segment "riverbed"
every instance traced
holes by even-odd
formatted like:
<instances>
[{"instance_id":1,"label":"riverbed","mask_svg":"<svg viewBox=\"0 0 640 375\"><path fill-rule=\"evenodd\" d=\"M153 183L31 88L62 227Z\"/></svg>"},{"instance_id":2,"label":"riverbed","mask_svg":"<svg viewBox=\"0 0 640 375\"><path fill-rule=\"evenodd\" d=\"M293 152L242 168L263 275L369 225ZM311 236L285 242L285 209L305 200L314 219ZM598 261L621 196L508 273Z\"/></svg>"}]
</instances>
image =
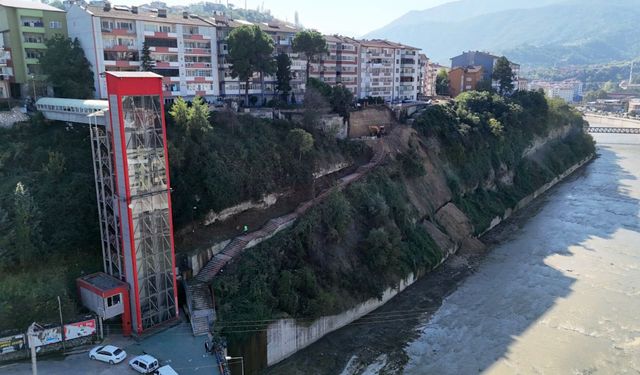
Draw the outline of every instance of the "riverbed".
<instances>
[{"instance_id":1,"label":"riverbed","mask_svg":"<svg viewBox=\"0 0 640 375\"><path fill-rule=\"evenodd\" d=\"M521 227L513 226L494 234L494 241L499 243L482 261L474 274L467 278L418 329L419 337L411 341L405 349L409 359L403 374L640 374L640 137L632 135L597 135L599 158L537 202L539 210L530 217L520 217Z\"/></svg>"},{"instance_id":2,"label":"riverbed","mask_svg":"<svg viewBox=\"0 0 640 375\"><path fill-rule=\"evenodd\" d=\"M368 316L326 337L265 372L269 374L338 374L343 375L404 374L617 374L640 372L640 193L640 135L596 135L598 143L598 157L483 238L488 245L486 251L477 252L461 251L435 271L425 276L389 303Z\"/></svg>"}]
</instances>

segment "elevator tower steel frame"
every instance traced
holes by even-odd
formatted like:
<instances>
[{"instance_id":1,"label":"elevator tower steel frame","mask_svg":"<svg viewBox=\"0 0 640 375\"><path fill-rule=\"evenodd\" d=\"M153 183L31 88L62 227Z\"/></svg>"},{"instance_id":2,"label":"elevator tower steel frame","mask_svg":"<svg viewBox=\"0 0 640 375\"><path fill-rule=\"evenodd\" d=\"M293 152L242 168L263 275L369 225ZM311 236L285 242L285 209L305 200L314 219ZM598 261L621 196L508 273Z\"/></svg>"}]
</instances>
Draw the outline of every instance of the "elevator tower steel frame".
<instances>
[{"instance_id":1,"label":"elevator tower steel frame","mask_svg":"<svg viewBox=\"0 0 640 375\"><path fill-rule=\"evenodd\" d=\"M178 317L175 259L168 160L162 89L162 76L147 72L106 72L109 103L107 126L103 128L91 125L91 135L105 272L130 284L132 325L133 332L139 334L148 329Z\"/></svg>"}]
</instances>

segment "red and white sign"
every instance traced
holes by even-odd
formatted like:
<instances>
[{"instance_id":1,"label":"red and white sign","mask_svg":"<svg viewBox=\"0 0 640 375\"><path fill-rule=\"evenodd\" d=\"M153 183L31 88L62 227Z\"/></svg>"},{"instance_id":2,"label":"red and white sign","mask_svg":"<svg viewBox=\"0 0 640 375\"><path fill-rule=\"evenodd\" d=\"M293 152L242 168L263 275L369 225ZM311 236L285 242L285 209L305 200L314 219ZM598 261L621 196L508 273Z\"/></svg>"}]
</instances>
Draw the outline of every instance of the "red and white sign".
<instances>
[{"instance_id":1,"label":"red and white sign","mask_svg":"<svg viewBox=\"0 0 640 375\"><path fill-rule=\"evenodd\" d=\"M91 320L83 321L65 325L64 327L65 331L65 340L70 340L81 337L89 336L95 334L96 330L96 323L95 318Z\"/></svg>"}]
</instances>

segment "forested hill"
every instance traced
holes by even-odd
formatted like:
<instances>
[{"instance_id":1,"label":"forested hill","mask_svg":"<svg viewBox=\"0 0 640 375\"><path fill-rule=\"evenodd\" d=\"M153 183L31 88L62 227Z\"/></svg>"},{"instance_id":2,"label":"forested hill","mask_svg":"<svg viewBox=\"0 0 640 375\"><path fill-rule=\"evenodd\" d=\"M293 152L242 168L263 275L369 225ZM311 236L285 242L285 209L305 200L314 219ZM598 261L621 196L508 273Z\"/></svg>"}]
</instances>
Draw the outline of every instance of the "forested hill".
<instances>
[{"instance_id":1,"label":"forested hill","mask_svg":"<svg viewBox=\"0 0 640 375\"><path fill-rule=\"evenodd\" d=\"M640 18L640 9L636 0L547 0L534 2L522 0L491 0L480 4L473 0L462 0L426 10L410 12L380 29L371 32L365 37L395 40L422 48L432 59L447 64L450 58L465 50L486 50L509 56L512 60L528 65L579 65L631 59L640 54L640 30L635 26Z\"/></svg>"}]
</instances>

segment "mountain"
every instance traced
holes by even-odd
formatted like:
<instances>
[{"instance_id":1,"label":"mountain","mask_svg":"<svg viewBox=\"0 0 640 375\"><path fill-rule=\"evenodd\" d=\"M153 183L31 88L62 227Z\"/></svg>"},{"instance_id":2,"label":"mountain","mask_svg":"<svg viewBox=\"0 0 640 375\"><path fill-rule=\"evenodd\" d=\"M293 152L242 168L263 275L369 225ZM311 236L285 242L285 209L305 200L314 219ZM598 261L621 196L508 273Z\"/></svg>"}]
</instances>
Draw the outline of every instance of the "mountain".
<instances>
[{"instance_id":1,"label":"mountain","mask_svg":"<svg viewBox=\"0 0 640 375\"><path fill-rule=\"evenodd\" d=\"M547 66L552 65L569 65L599 63L636 58L640 53L640 30L635 26L640 18L640 9L637 5L637 0L538 0L534 2L527 0L485 0L479 5L477 0L462 0L421 11L412 11L380 29L367 34L365 38L380 38L397 41L422 48L428 56L442 63L447 63L449 58L469 49L484 50L506 55L511 59L523 64Z\"/></svg>"}]
</instances>

